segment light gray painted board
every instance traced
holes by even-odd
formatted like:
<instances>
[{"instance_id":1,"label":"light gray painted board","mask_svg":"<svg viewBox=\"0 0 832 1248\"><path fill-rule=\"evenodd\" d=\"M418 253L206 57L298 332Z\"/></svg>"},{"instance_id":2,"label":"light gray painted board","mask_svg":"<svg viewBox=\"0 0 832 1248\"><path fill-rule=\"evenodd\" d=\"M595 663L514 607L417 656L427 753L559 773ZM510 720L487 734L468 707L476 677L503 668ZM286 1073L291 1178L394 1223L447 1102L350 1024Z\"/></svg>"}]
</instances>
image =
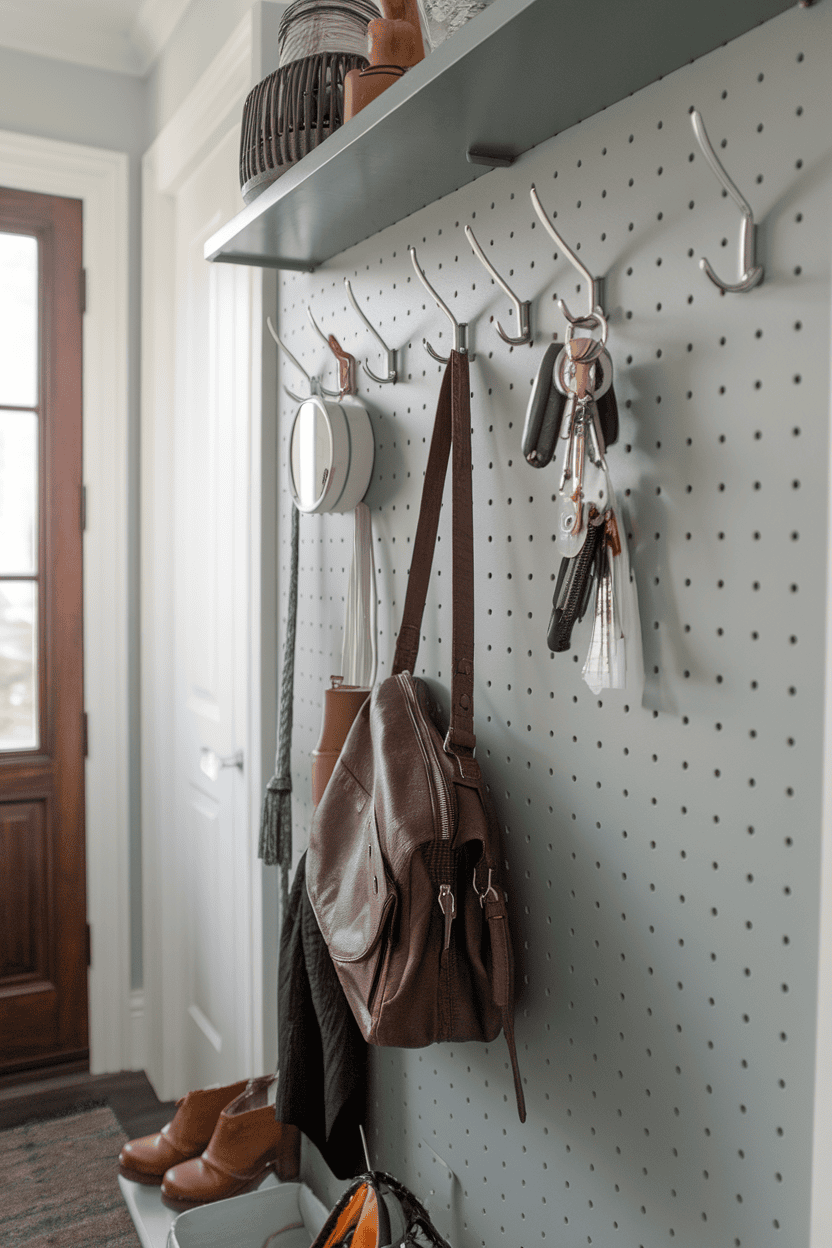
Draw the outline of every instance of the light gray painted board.
<instances>
[{"instance_id":1,"label":"light gray painted board","mask_svg":"<svg viewBox=\"0 0 832 1248\"><path fill-rule=\"evenodd\" d=\"M281 268L313 267L484 174L481 166L467 163L466 152L472 148L516 156L788 7L787 0L706 0L668 5L665 0L597 0L592 6L567 4L559 0L497 0L337 133L285 174L206 243L205 257L229 262L271 264Z\"/></svg>"},{"instance_id":2,"label":"light gray painted board","mask_svg":"<svg viewBox=\"0 0 832 1248\"><path fill-rule=\"evenodd\" d=\"M441 371L419 345L425 334L440 351L448 342L447 326L412 274L406 244L414 243L428 275L473 331L472 410L476 529L476 730L506 837L519 985L516 1021L530 1116L517 1122L504 1042L372 1053L372 1159L426 1196L437 1175L424 1141L456 1172L454 1248L610 1245L631 1248L808 1246L822 769L832 192L826 75L832 52L832 3L791 11L575 128L332 261L319 273L281 276L280 328L304 364L331 369L303 314L308 299L321 326L378 368L374 344L348 307L343 276L402 357L404 380L394 388L363 384L377 436L376 474L369 494L376 534L381 674L389 672ZM553 475L523 464L518 445L531 380L550 333L564 334L554 297L575 298L575 276L544 235L527 198L532 180L567 238L607 280L607 301L623 434L608 456L616 485L629 506L648 672L645 700L619 693L593 698L570 655L550 656L544 640L558 556L551 540ZM309 821L309 756L319 732L323 688L338 665L351 528L348 517L303 517L294 763L297 851ZM697 151L687 111L700 107L715 145L761 219L765 283L746 296L721 297L697 267L700 254L731 278L739 219ZM510 305L474 259L462 234L466 222L524 298L534 298L535 346L510 350L497 339L489 318L510 322ZM443 526L420 657L423 673L448 687L450 542ZM291 404L280 400L284 465Z\"/></svg>"}]
</instances>

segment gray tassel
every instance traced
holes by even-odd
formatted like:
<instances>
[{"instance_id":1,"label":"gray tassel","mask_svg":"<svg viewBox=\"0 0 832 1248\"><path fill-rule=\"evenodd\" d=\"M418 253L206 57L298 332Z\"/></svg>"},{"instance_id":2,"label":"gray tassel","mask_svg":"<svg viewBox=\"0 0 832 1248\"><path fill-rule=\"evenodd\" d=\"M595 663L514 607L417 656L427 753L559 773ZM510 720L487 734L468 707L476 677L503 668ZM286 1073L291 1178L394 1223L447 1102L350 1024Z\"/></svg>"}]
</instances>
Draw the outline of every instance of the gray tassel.
<instances>
[{"instance_id":1,"label":"gray tassel","mask_svg":"<svg viewBox=\"0 0 832 1248\"><path fill-rule=\"evenodd\" d=\"M288 904L288 882L292 859L291 748L293 713L294 665L297 614L299 547L299 515L297 508L292 506L291 565L276 754L275 774L267 785L262 808L258 855L266 865L279 865L281 872L281 912L285 915Z\"/></svg>"}]
</instances>

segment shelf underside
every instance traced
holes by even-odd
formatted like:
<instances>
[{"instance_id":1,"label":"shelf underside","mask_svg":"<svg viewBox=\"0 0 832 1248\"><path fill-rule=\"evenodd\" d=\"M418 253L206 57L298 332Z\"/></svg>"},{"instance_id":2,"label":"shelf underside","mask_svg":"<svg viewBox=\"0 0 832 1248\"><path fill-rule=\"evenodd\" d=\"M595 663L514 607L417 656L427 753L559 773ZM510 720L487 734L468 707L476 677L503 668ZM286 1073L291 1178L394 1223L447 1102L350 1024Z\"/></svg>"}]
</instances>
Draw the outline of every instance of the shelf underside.
<instances>
[{"instance_id":1,"label":"shelf underside","mask_svg":"<svg viewBox=\"0 0 832 1248\"><path fill-rule=\"evenodd\" d=\"M792 6L793 0L625 0L596 0L590 5L567 4L562 0L497 0L318 148L284 174L205 244L205 259L306 271L486 173L489 164L471 163L468 153L511 159Z\"/></svg>"}]
</instances>

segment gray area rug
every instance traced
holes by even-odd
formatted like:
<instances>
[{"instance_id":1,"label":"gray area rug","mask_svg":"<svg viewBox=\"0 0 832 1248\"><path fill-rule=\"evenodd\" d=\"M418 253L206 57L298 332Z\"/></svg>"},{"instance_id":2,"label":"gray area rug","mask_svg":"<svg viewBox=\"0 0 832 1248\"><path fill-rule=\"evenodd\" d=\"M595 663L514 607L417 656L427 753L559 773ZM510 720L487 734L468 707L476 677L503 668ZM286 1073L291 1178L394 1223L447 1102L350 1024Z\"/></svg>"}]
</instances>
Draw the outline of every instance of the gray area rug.
<instances>
[{"instance_id":1,"label":"gray area rug","mask_svg":"<svg viewBox=\"0 0 832 1248\"><path fill-rule=\"evenodd\" d=\"M118 1154L126 1138L110 1108L105 1106L70 1116L27 1124L0 1133L0 1244L5 1248L135 1248L139 1241L117 1184Z\"/></svg>"}]
</instances>

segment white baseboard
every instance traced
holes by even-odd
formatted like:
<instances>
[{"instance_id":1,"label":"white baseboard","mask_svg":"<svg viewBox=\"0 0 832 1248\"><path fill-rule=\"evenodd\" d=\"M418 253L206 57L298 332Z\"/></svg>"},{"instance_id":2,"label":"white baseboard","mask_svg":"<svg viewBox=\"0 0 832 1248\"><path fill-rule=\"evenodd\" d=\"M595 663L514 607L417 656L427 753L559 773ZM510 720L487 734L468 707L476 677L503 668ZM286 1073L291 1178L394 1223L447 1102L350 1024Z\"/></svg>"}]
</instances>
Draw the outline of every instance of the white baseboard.
<instances>
[{"instance_id":1,"label":"white baseboard","mask_svg":"<svg viewBox=\"0 0 832 1248\"><path fill-rule=\"evenodd\" d=\"M131 991L129 1004L130 1016L129 1044L130 1070L144 1070L146 1065L145 1001L144 991L140 989Z\"/></svg>"}]
</instances>

